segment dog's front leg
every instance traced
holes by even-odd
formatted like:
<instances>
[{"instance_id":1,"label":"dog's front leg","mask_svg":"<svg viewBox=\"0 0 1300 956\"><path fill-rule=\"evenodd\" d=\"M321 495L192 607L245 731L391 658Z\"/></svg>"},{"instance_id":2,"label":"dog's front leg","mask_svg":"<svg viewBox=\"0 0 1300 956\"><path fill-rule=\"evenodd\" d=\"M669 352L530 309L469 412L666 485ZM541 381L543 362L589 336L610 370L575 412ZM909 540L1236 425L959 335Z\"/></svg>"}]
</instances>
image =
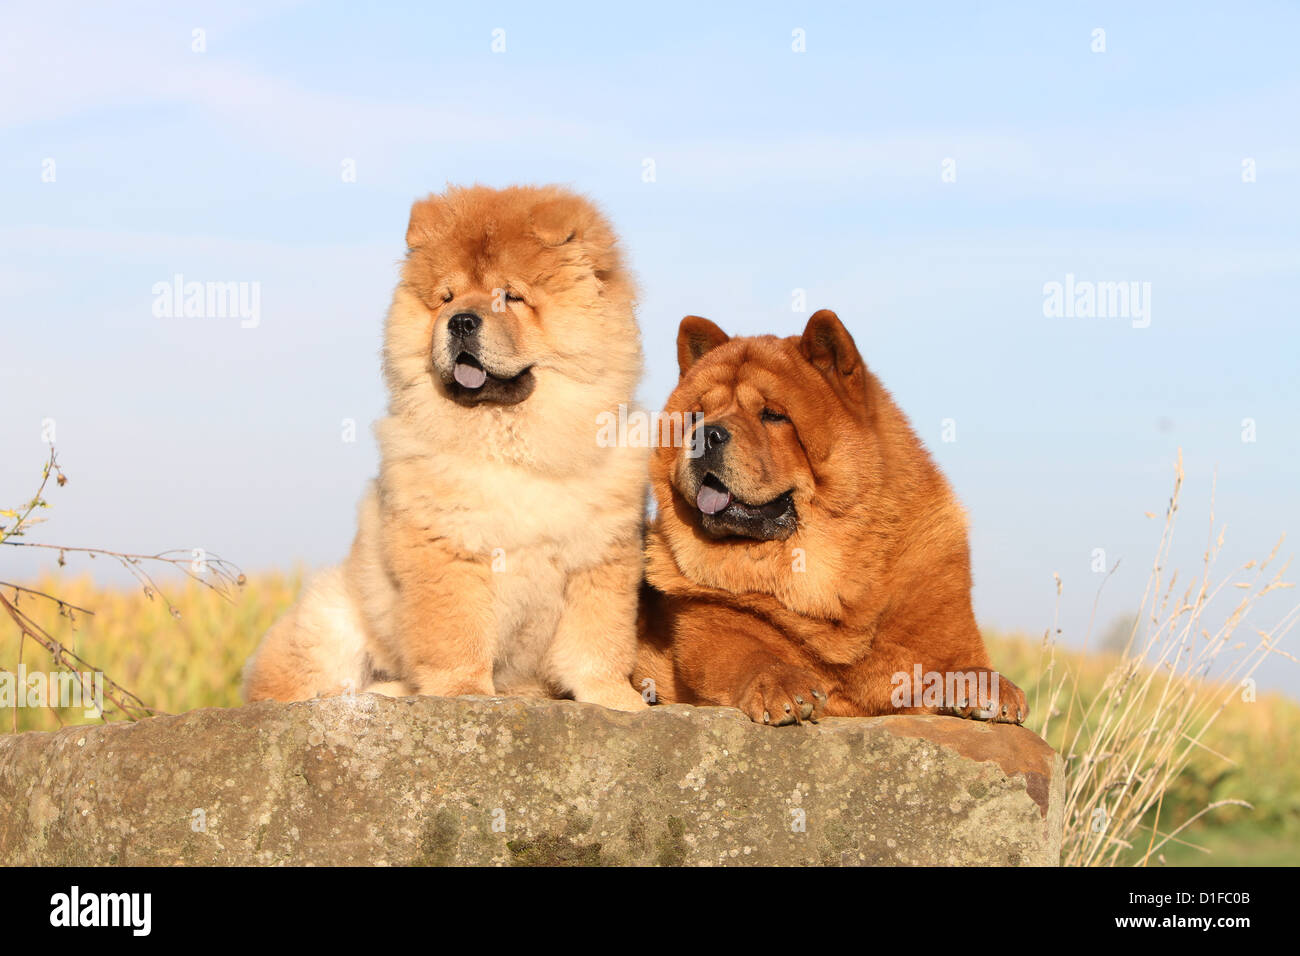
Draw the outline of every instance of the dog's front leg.
<instances>
[{"instance_id":1,"label":"dog's front leg","mask_svg":"<svg viewBox=\"0 0 1300 956\"><path fill-rule=\"evenodd\" d=\"M439 696L494 695L493 667L496 645L496 623L493 608L490 565L487 559L457 550L444 539L433 538L421 529L402 529L392 536L392 547L404 549L406 553L390 556L390 567L396 569L397 593L393 619L404 679L418 694Z\"/></svg>"},{"instance_id":2,"label":"dog's front leg","mask_svg":"<svg viewBox=\"0 0 1300 956\"><path fill-rule=\"evenodd\" d=\"M630 677L637 654L636 617L641 568L639 543L626 547L608 562L570 574L566 582L564 607L547 658L547 672L553 681L574 695L576 700L628 711L644 709L648 705L632 687Z\"/></svg>"}]
</instances>

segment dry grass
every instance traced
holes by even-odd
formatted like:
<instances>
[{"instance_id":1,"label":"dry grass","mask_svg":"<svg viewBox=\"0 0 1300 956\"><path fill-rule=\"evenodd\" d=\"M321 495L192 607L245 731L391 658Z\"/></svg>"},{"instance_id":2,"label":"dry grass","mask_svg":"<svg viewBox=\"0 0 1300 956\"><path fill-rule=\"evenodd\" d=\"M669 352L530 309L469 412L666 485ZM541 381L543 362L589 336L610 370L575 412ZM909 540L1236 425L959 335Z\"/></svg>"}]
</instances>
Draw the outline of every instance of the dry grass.
<instances>
[{"instance_id":1,"label":"dry grass","mask_svg":"<svg viewBox=\"0 0 1300 956\"><path fill-rule=\"evenodd\" d=\"M72 629L79 618L91 617L96 613L56 589L0 580L0 610L17 632L17 659L14 679L6 680L6 693L14 694L11 730L18 731L20 706L34 698L38 706L48 705L47 683L70 677L70 683L63 683L58 695L74 696L102 719L114 714L132 720L160 712L113 678L102 664L93 665L78 653L75 640L61 640L57 624L52 632L41 620L40 608L56 608L60 620ZM46 497L51 478L60 489L69 482L52 445L34 495L16 509L0 509L0 546L57 553L58 567L64 567L69 554L106 560L121 567L138 582L145 597L156 601L161 593L152 571L160 567L178 571L192 584L196 584L229 601L246 581L237 567L216 555L175 550L144 554L26 540L29 533L44 522L43 511L51 506ZM39 664L30 668L23 658L29 642L44 650L54 668L50 672ZM180 617L180 609L164 601L171 616ZM28 675L35 677L35 691L29 695Z\"/></svg>"},{"instance_id":2,"label":"dry grass","mask_svg":"<svg viewBox=\"0 0 1300 956\"><path fill-rule=\"evenodd\" d=\"M1214 797L1189 814L1179 785L1209 758L1222 764L1228 777L1238 756L1219 752L1212 744L1211 728L1228 709L1248 706L1265 719L1276 703L1263 706L1254 698L1251 677L1269 653L1283 653L1278 645L1300 617L1300 607L1293 608L1273 629L1242 640L1246 618L1266 593L1292 586L1283 580L1286 564L1269 573L1278 551L1217 578L1214 565L1223 543L1223 531L1215 532L1212 504L1210 537L1199 576L1177 592L1177 573L1165 574L1175 529L1183 474L1180 456L1161 540L1138 615L1123 651L1108 660L1098 688L1095 660L1061 651L1055 626L1044 637L1029 686L1033 728L1062 752L1067 769L1063 865L1084 866L1159 863L1161 851L1207 814L1226 807L1252 808L1248 801L1233 797ZM1235 604L1223 605L1235 593Z\"/></svg>"}]
</instances>

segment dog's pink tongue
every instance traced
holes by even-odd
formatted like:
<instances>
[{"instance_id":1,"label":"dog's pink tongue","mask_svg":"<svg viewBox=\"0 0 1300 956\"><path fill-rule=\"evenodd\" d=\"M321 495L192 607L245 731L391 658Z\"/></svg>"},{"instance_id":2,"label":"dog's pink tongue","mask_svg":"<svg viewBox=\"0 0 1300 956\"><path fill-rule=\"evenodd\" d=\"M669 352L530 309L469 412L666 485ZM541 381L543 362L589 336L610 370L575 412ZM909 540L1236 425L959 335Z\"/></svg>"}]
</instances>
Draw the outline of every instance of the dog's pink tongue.
<instances>
[{"instance_id":1,"label":"dog's pink tongue","mask_svg":"<svg viewBox=\"0 0 1300 956\"><path fill-rule=\"evenodd\" d=\"M488 375L484 369L465 363L458 362L454 368L454 378L461 386L471 389L477 389L483 386Z\"/></svg>"},{"instance_id":2,"label":"dog's pink tongue","mask_svg":"<svg viewBox=\"0 0 1300 956\"><path fill-rule=\"evenodd\" d=\"M732 499L729 492L718 490L707 485L702 485L697 495L697 506L702 513L709 515L715 514L726 508Z\"/></svg>"}]
</instances>

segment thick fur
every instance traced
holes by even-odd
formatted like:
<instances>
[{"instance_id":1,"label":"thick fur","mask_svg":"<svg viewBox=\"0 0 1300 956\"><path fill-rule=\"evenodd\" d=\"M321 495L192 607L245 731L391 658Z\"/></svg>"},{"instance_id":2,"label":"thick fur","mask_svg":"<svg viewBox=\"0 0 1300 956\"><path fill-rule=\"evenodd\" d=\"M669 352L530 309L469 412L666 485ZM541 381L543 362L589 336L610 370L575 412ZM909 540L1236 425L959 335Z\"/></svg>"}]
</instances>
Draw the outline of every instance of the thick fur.
<instances>
[{"instance_id":1,"label":"thick fur","mask_svg":"<svg viewBox=\"0 0 1300 956\"><path fill-rule=\"evenodd\" d=\"M701 459L660 439L649 469L659 511L648 536L639 661L633 681L661 701L735 706L759 722L790 723L823 715L864 716L918 711L1018 722L1026 711L1023 694L1005 677L995 680L973 613L965 515L944 478L887 392L865 366L850 335L833 312L812 315L802 336L731 339L712 322L691 316L684 320L677 340L681 377L665 411L701 414L698 428L722 425L731 438ZM762 523L760 537L738 536L710 524L696 498L708 471L745 504L792 501L794 518ZM917 664L926 673L984 674L991 691L897 703L898 674L913 678Z\"/></svg>"},{"instance_id":2,"label":"thick fur","mask_svg":"<svg viewBox=\"0 0 1300 956\"><path fill-rule=\"evenodd\" d=\"M375 426L381 453L380 474L363 498L355 541L345 564L312 580L296 606L270 630L245 671L245 699L295 700L356 691L442 695L521 693L567 696L628 710L645 706L627 680L635 659L635 625L645 485L645 450L597 445L597 416L631 401L642 367L632 285L609 224L588 201L558 188L451 188L414 205L407 237L409 250L385 325L384 373L390 396L388 415ZM475 341L483 369L504 381L526 382L521 402L467 404L453 372L458 345L449 320L468 311L483 320Z\"/></svg>"}]
</instances>

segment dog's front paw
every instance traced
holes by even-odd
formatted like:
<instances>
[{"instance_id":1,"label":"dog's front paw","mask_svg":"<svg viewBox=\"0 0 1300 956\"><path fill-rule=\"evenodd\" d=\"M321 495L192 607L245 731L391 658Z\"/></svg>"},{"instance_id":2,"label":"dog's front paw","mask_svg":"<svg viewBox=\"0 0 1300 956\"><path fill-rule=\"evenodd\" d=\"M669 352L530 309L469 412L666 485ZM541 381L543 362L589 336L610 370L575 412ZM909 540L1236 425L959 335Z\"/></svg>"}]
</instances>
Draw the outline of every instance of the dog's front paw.
<instances>
[{"instance_id":1,"label":"dog's front paw","mask_svg":"<svg viewBox=\"0 0 1300 956\"><path fill-rule=\"evenodd\" d=\"M615 680L602 684L584 688L581 692L575 694L575 700L593 703L615 710L634 712L648 709L650 703L625 680Z\"/></svg>"},{"instance_id":2,"label":"dog's front paw","mask_svg":"<svg viewBox=\"0 0 1300 956\"><path fill-rule=\"evenodd\" d=\"M816 722L824 713L828 698L824 683L816 674L802 668L777 663L766 666L753 675L741 691L737 704L754 722L779 726L807 721Z\"/></svg>"},{"instance_id":3,"label":"dog's front paw","mask_svg":"<svg viewBox=\"0 0 1300 956\"><path fill-rule=\"evenodd\" d=\"M946 701L939 712L962 718L992 722L1022 724L1028 714L1028 707L1024 692L1009 679L992 669L979 667L960 671L969 679L955 687L953 699Z\"/></svg>"}]
</instances>

